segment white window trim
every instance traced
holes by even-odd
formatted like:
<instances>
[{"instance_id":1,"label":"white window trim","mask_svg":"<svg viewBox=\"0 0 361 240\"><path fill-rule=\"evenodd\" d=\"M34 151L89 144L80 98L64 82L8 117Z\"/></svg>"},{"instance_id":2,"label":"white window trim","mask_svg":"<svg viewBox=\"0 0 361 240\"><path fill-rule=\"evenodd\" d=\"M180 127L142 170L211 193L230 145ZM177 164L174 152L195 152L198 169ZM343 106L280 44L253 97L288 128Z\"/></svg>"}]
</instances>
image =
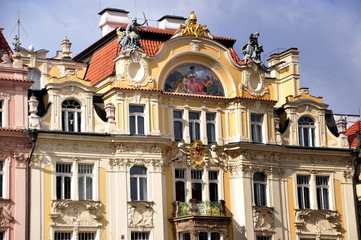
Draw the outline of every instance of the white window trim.
<instances>
[{"instance_id":1,"label":"white window trim","mask_svg":"<svg viewBox=\"0 0 361 240\"><path fill-rule=\"evenodd\" d=\"M128 198L128 202L133 202L131 198L131 184L130 177L131 179L130 170L133 166L140 166L146 168L147 172L146 174L147 184L147 200L136 200L134 201L139 201L152 202L152 196L150 187L151 185L151 181L152 177L148 167L144 165L132 165L131 167L130 165L127 171L127 178Z\"/></svg>"},{"instance_id":2,"label":"white window trim","mask_svg":"<svg viewBox=\"0 0 361 240\"><path fill-rule=\"evenodd\" d=\"M176 120L182 122L182 133L183 139L178 142L186 141L185 140L185 127L186 121L184 117L185 115L185 110L183 109L173 109L169 112L171 112L171 116L170 114L172 121L171 121L172 123L170 128L171 132L171 141L175 141L174 128L174 123ZM174 118L174 111L178 111L182 112L182 118Z\"/></svg>"},{"instance_id":3,"label":"white window trim","mask_svg":"<svg viewBox=\"0 0 361 240\"><path fill-rule=\"evenodd\" d=\"M270 186L271 188L270 183L271 185L270 177L266 174L264 172L260 172L258 173L263 173L266 177L265 186L266 184L266 205L264 206L269 207L271 206L270 191ZM252 203L255 207L256 206L254 194L254 185L255 181L253 180L253 176L255 175L252 175ZM262 182L258 182L256 183L260 183Z\"/></svg>"},{"instance_id":4,"label":"white window trim","mask_svg":"<svg viewBox=\"0 0 361 240\"><path fill-rule=\"evenodd\" d=\"M131 134L130 129L130 117L135 115L132 115L135 113L130 113L130 107L133 106L142 106L143 108L143 113L137 113L136 115L139 116L141 115L143 117L144 121L144 128L143 126L144 131L144 135L149 135L149 123L150 125L149 118L150 118L149 114L150 112L149 107L149 103L147 104L139 103L141 104L135 103L128 103L127 108L127 114L128 118L127 119L127 129L128 127L127 134L129 135ZM137 121L135 121L136 128L135 126L136 133L132 134L135 136L144 136L138 134Z\"/></svg>"},{"instance_id":5,"label":"white window trim","mask_svg":"<svg viewBox=\"0 0 361 240\"><path fill-rule=\"evenodd\" d=\"M215 181L209 181L208 171L218 171L218 199L220 200L224 200L224 196L223 177L224 173L222 169L213 167L208 168L203 170L202 179L203 180L195 180L191 178L191 170L195 170L190 167L185 165L186 164L172 164L171 168L172 170L172 183L175 190L175 182L181 179L175 178L175 169L183 169L185 172L184 177L185 175L185 186L186 190L185 199L186 202L189 202L190 199L192 199L192 183L195 182L201 182L202 184L202 201L209 201L209 183ZM176 191L173 191L173 201L176 201Z\"/></svg>"},{"instance_id":6,"label":"white window trim","mask_svg":"<svg viewBox=\"0 0 361 240\"><path fill-rule=\"evenodd\" d=\"M83 104L83 103L80 99L72 97L69 97L61 99L60 104L60 115L59 113L60 122L59 120L61 130L64 131L62 127L63 115L63 110L62 106L63 102L69 100L73 100L77 101L80 105L80 109L75 110L77 111L71 111L74 112L78 113L82 116L79 117L81 118L80 129L77 130L79 131L73 131L76 132L85 132L86 120L86 113L85 115L86 109L85 104ZM78 120L77 119L77 118L75 118L74 122ZM75 123L74 124L74 126L77 126ZM68 112L70 111L65 111ZM67 126L67 121L66 124Z\"/></svg>"},{"instance_id":7,"label":"white window trim","mask_svg":"<svg viewBox=\"0 0 361 240\"><path fill-rule=\"evenodd\" d=\"M295 208L301 210L299 206L298 200L297 185L297 176L300 175L306 175L310 176L309 184L310 186L310 209L315 210L320 210L322 209L318 209L317 202L316 181L316 176L325 176L329 177L329 209L327 210L334 211L336 210L335 202L334 181L334 173L332 172L323 172L321 171L317 173L312 173L304 171L298 171L300 172L295 172L293 175L294 195L294 204Z\"/></svg>"},{"instance_id":8,"label":"white window trim","mask_svg":"<svg viewBox=\"0 0 361 240\"><path fill-rule=\"evenodd\" d=\"M258 142L255 142L256 143L264 143L268 142L268 137L266 133L267 133L267 127L266 123L267 115L263 113L255 112L250 112L249 117L249 136L250 142L254 142L253 140L252 137L252 124L260 125L261 127L261 133L262 141ZM260 115L262 116L262 120L261 123L257 122L253 122L251 119L252 114L253 115Z\"/></svg>"},{"instance_id":9,"label":"white window trim","mask_svg":"<svg viewBox=\"0 0 361 240\"><path fill-rule=\"evenodd\" d=\"M3 184L2 189L3 187L3 193L2 191L3 196L2 199L9 199L9 194L10 188L9 190L10 176L10 167L9 160L10 160L5 154L5 157L0 159L2 162L3 160Z\"/></svg>"},{"instance_id":10,"label":"white window trim","mask_svg":"<svg viewBox=\"0 0 361 240\"><path fill-rule=\"evenodd\" d=\"M4 92L0 92L0 101L3 101L2 115L3 117L3 126L0 126L1 128L5 128L9 127L9 121L8 123L9 117L9 110L10 94Z\"/></svg>"},{"instance_id":11,"label":"white window trim","mask_svg":"<svg viewBox=\"0 0 361 240\"><path fill-rule=\"evenodd\" d=\"M50 240L54 240L55 239L54 236L55 232L69 232L72 234L71 239L72 240L78 240L78 233L83 232L93 232L95 233L95 237L94 240L101 240L101 228L96 226L89 226L83 227L68 225L70 226L62 227L50 227L49 231L50 235Z\"/></svg>"},{"instance_id":12,"label":"white window trim","mask_svg":"<svg viewBox=\"0 0 361 240\"><path fill-rule=\"evenodd\" d=\"M317 122L315 121L315 117L307 115L301 115L297 120L297 131L296 129L297 135L297 142L299 146L304 146L300 141L300 136L301 134L299 130L300 130L299 120L303 117L307 117L313 120L314 125L302 125L303 127L301 128L307 128L309 133L309 140L311 143L312 139L311 129L314 129L314 138L313 140L314 146L307 146L310 147L317 147L319 146L318 141L319 143L319 135L317 130L319 129L318 126ZM303 143L304 142L304 138L302 138Z\"/></svg>"},{"instance_id":13,"label":"white window trim","mask_svg":"<svg viewBox=\"0 0 361 240\"><path fill-rule=\"evenodd\" d=\"M68 199L74 201L79 201L78 182L78 164L84 164L93 165L93 200L85 200L88 201L99 201L99 162L97 161L77 161L77 157L74 161L54 161L53 164L53 175L52 194L52 198L53 200L57 200L56 193L56 175L57 177L56 169L56 165L57 163L72 164L71 185L71 199ZM63 201L60 198L59 201Z\"/></svg>"}]
</instances>

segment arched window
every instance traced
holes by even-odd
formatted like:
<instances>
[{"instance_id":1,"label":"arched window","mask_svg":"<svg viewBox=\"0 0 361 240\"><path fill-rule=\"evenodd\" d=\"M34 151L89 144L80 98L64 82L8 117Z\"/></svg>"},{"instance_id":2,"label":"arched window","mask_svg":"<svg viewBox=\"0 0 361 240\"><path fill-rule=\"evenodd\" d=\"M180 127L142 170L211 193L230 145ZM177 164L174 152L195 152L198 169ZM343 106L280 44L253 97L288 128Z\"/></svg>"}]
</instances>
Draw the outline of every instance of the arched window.
<instances>
[{"instance_id":1,"label":"arched window","mask_svg":"<svg viewBox=\"0 0 361 240\"><path fill-rule=\"evenodd\" d=\"M147 170L145 167L141 166L133 166L130 170L130 183L131 197L131 201L147 201Z\"/></svg>"},{"instance_id":2,"label":"arched window","mask_svg":"<svg viewBox=\"0 0 361 240\"><path fill-rule=\"evenodd\" d=\"M79 102L69 99L71 100L65 100L62 104L62 127L63 131L76 132L80 132L81 130L81 106Z\"/></svg>"},{"instance_id":3,"label":"arched window","mask_svg":"<svg viewBox=\"0 0 361 240\"><path fill-rule=\"evenodd\" d=\"M302 146L309 146L314 147L315 145L315 127L314 122L311 118L307 117L302 117L298 120L299 138L299 144Z\"/></svg>"},{"instance_id":4,"label":"arched window","mask_svg":"<svg viewBox=\"0 0 361 240\"><path fill-rule=\"evenodd\" d=\"M256 172L253 176L254 194L254 202L256 206L266 206L267 204L267 199L266 195L267 187L267 178L265 174L260 172Z\"/></svg>"}]
</instances>

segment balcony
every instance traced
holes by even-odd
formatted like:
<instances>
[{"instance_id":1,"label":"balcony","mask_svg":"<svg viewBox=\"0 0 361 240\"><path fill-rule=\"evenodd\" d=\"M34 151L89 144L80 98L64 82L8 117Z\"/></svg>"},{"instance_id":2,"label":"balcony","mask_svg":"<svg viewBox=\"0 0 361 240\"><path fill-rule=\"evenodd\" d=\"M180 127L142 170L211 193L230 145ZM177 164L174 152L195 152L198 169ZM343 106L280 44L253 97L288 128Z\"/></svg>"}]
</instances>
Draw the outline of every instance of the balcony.
<instances>
[{"instance_id":1,"label":"balcony","mask_svg":"<svg viewBox=\"0 0 361 240\"><path fill-rule=\"evenodd\" d=\"M173 217L178 218L176 217L198 216L226 216L225 205L225 201L221 200L217 202L201 201L197 201L196 199L192 199L188 202L181 202L177 201L173 203Z\"/></svg>"},{"instance_id":2,"label":"balcony","mask_svg":"<svg viewBox=\"0 0 361 240\"><path fill-rule=\"evenodd\" d=\"M194 237L190 239L199 239L196 237L193 236L198 236L198 232L207 232L211 228L213 232L217 232L221 234L221 239L226 240L228 239L228 226L232 217L226 216L225 200L220 200L219 202L199 201L192 199L188 202L181 202L177 201L173 203L173 211L172 218L168 220L172 221L174 234L173 239L180 240L182 233L190 233L190 235Z\"/></svg>"}]
</instances>

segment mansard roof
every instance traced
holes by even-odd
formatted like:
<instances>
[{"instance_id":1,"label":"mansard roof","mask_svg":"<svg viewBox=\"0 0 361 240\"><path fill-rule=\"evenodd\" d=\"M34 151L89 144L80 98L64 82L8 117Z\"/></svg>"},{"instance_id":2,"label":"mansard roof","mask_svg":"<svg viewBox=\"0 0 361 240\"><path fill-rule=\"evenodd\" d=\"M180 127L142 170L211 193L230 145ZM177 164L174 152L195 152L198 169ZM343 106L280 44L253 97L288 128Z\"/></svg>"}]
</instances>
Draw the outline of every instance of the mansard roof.
<instances>
[{"instance_id":1,"label":"mansard roof","mask_svg":"<svg viewBox=\"0 0 361 240\"><path fill-rule=\"evenodd\" d=\"M114 58L120 53L120 47L118 43L118 37L116 33L116 29L115 29L109 33L78 54L78 55L73 58L75 61L88 62L89 64L85 78L86 80L90 80L92 85L96 84L114 73L115 69ZM154 27L142 27L140 30L141 40L140 38L141 45L145 47L145 53L149 56L153 56L157 55L163 44L179 31L179 29L175 30L167 29L162 29ZM242 61L232 47L236 41L235 39L215 36L214 39L228 48L234 61L238 63L242 63ZM126 28L126 24L122 24L119 29L123 30Z\"/></svg>"}]
</instances>

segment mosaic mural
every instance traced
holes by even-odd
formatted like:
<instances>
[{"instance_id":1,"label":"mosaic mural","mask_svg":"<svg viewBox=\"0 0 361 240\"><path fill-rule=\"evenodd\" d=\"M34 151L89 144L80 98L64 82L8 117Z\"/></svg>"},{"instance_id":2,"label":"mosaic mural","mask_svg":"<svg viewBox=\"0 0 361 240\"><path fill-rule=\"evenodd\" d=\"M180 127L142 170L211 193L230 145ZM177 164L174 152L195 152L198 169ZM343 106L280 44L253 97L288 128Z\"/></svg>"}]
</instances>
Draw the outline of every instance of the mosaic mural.
<instances>
[{"instance_id":1,"label":"mosaic mural","mask_svg":"<svg viewBox=\"0 0 361 240\"><path fill-rule=\"evenodd\" d=\"M175 69L171 72L167 78L165 87L165 91L169 92L182 93L218 96L224 96L223 88L218 78L214 75L212 71L202 66L198 65L191 64L187 64L179 67Z\"/></svg>"}]
</instances>

